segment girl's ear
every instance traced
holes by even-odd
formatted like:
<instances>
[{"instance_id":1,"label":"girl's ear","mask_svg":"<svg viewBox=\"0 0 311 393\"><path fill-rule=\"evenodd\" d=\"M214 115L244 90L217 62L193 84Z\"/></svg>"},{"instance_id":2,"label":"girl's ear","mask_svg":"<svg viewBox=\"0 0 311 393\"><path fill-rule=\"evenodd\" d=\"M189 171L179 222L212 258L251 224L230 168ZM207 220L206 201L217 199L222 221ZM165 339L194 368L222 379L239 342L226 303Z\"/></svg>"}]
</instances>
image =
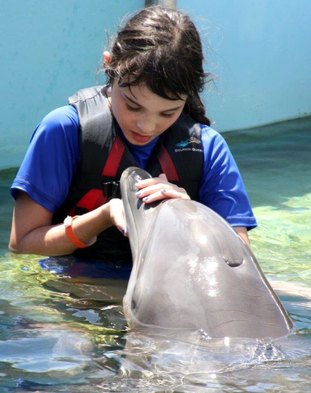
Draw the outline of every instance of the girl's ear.
<instances>
[{"instance_id":1,"label":"girl's ear","mask_svg":"<svg viewBox=\"0 0 311 393\"><path fill-rule=\"evenodd\" d=\"M110 63L111 61L111 53L108 51L104 51L103 54L103 65L104 67Z\"/></svg>"}]
</instances>

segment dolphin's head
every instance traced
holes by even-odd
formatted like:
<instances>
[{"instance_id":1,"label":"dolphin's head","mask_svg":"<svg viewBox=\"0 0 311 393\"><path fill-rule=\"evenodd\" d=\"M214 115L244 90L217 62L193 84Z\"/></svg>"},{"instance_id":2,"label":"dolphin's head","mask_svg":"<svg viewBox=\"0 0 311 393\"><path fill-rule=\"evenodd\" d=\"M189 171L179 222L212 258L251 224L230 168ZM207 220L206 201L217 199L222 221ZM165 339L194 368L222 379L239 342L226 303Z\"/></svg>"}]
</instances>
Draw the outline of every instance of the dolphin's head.
<instances>
[{"instance_id":1,"label":"dolphin's head","mask_svg":"<svg viewBox=\"0 0 311 393\"><path fill-rule=\"evenodd\" d=\"M125 313L132 326L150 326L163 328L203 330L211 337L240 337L255 338L283 336L290 331L292 324L287 314L267 281L250 249L221 217L213 211L200 203L190 200L176 199L166 200L149 207L140 202L136 196L135 181L138 177L145 178L145 172L131 167L121 179L121 189L127 221L129 235L133 258L133 267L124 301Z\"/></svg>"}]
</instances>

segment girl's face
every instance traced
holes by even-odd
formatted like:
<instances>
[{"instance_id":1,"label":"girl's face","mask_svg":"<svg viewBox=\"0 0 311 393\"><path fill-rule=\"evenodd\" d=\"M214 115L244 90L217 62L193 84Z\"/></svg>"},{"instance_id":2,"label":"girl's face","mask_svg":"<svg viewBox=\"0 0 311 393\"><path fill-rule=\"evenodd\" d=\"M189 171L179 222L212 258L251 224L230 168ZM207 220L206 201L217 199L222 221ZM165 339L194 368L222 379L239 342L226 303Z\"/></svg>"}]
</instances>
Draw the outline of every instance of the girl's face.
<instances>
[{"instance_id":1,"label":"girl's face","mask_svg":"<svg viewBox=\"0 0 311 393\"><path fill-rule=\"evenodd\" d=\"M184 107L187 97L185 94L180 100L171 100L163 98L155 94L144 84L128 87L123 87L118 84L118 81L114 81L111 90L111 95L110 99L112 112L123 132L127 140L132 144L142 146L147 144L156 137L160 135L170 127L179 117Z\"/></svg>"}]
</instances>

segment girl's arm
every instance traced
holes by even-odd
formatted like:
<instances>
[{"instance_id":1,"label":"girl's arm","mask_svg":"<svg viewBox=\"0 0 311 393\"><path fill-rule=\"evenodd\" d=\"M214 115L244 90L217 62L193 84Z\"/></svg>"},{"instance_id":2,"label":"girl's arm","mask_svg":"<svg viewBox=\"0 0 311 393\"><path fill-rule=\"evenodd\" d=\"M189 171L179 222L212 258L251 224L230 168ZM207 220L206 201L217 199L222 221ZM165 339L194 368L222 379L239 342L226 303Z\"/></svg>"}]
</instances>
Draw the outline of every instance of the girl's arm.
<instances>
[{"instance_id":1,"label":"girl's arm","mask_svg":"<svg viewBox=\"0 0 311 393\"><path fill-rule=\"evenodd\" d=\"M250 240L249 242L248 232L246 227L233 227L233 228L235 231L240 237L244 242L245 243L249 246L250 246Z\"/></svg>"},{"instance_id":2,"label":"girl's arm","mask_svg":"<svg viewBox=\"0 0 311 393\"><path fill-rule=\"evenodd\" d=\"M76 248L67 237L64 224L52 225L52 213L32 200L25 192L19 192L16 200L16 204L13 212L11 232L9 246L10 250L17 253L27 253L50 256L71 254ZM115 225L122 231L125 226L122 201L118 199L112 199L112 200L96 209L78 217L73 221L72 226L75 234L80 241L87 244L93 244L98 234L109 227Z\"/></svg>"}]
</instances>

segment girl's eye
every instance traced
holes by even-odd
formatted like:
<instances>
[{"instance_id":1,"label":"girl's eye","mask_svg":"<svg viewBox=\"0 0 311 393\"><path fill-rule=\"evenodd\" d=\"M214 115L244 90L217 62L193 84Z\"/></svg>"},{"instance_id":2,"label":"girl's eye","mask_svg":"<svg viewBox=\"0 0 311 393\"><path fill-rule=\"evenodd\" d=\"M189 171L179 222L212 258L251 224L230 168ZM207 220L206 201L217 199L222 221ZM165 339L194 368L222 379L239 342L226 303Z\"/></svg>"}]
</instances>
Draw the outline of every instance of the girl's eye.
<instances>
[{"instance_id":1,"label":"girl's eye","mask_svg":"<svg viewBox=\"0 0 311 393\"><path fill-rule=\"evenodd\" d=\"M175 113L162 113L162 116L168 118L173 117Z\"/></svg>"},{"instance_id":2,"label":"girl's eye","mask_svg":"<svg viewBox=\"0 0 311 393\"><path fill-rule=\"evenodd\" d=\"M141 110L141 107L139 106L133 106L128 103L125 103L126 107L129 111L136 112L137 112ZM161 113L161 116L166 118L170 118L174 116L175 114L175 112L171 113Z\"/></svg>"},{"instance_id":3,"label":"girl's eye","mask_svg":"<svg viewBox=\"0 0 311 393\"><path fill-rule=\"evenodd\" d=\"M128 104L126 104L126 106L129 111L133 111L133 112L141 110L140 109L140 107L135 107L131 106Z\"/></svg>"}]
</instances>

